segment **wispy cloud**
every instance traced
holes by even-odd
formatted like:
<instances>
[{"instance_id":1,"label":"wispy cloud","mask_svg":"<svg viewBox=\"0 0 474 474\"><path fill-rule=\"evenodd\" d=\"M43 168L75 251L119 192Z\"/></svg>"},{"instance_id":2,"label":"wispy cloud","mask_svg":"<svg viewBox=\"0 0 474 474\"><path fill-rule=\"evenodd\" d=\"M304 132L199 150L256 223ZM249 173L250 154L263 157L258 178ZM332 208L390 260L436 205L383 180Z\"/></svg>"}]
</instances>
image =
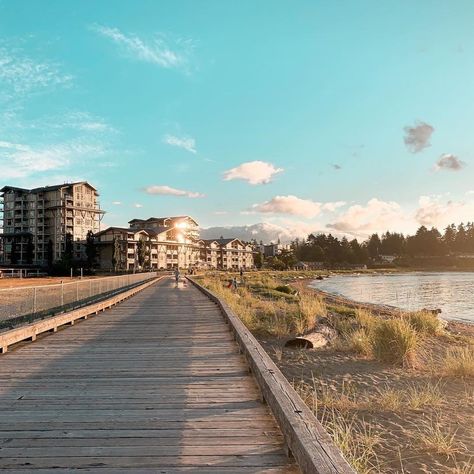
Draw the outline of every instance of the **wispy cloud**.
<instances>
[{"instance_id":1,"label":"wispy cloud","mask_svg":"<svg viewBox=\"0 0 474 474\"><path fill-rule=\"evenodd\" d=\"M272 180L275 175L284 171L282 168L277 168L271 163L260 161L254 161L250 162L246 162L236 167L229 170L224 173L224 180L228 181L237 179L246 181L252 185L267 184Z\"/></svg>"},{"instance_id":2,"label":"wispy cloud","mask_svg":"<svg viewBox=\"0 0 474 474\"><path fill-rule=\"evenodd\" d=\"M2 92L8 94L7 89L13 95L35 92L56 86L67 86L71 84L73 77L69 74L62 72L58 64L45 61L42 62L34 60L24 55L22 51L17 48L0 47L0 85L3 90Z\"/></svg>"},{"instance_id":3,"label":"wispy cloud","mask_svg":"<svg viewBox=\"0 0 474 474\"><path fill-rule=\"evenodd\" d=\"M138 208L142 208L143 206L143 205L139 203L135 203L133 206L133 207Z\"/></svg>"},{"instance_id":4,"label":"wispy cloud","mask_svg":"<svg viewBox=\"0 0 474 474\"><path fill-rule=\"evenodd\" d=\"M123 203L120 201L113 201L112 204L115 205L120 205Z\"/></svg>"},{"instance_id":5,"label":"wispy cloud","mask_svg":"<svg viewBox=\"0 0 474 474\"><path fill-rule=\"evenodd\" d=\"M431 136L434 131L434 127L427 123L418 121L414 126L408 126L404 128L405 134L404 140L405 144L409 150L413 153L417 153L430 146L431 146L430 141Z\"/></svg>"},{"instance_id":6,"label":"wispy cloud","mask_svg":"<svg viewBox=\"0 0 474 474\"><path fill-rule=\"evenodd\" d=\"M302 199L292 195L288 195L286 196L274 196L271 200L258 204L253 205L250 212L268 213L277 214L284 214L302 216L307 218L311 218L315 217L324 211L332 212L336 209L345 205L344 201L323 203Z\"/></svg>"},{"instance_id":7,"label":"wispy cloud","mask_svg":"<svg viewBox=\"0 0 474 474\"><path fill-rule=\"evenodd\" d=\"M100 25L93 25L92 29L102 36L110 40L117 45L128 55L135 59L157 65L166 68L179 68L187 65L189 52L192 47L192 43L188 40L180 40L172 42L162 34L155 34L153 38L147 40L142 38L135 34L126 34L117 28Z\"/></svg>"},{"instance_id":8,"label":"wispy cloud","mask_svg":"<svg viewBox=\"0 0 474 474\"><path fill-rule=\"evenodd\" d=\"M168 134L163 137L163 142L171 146L174 146L195 154L197 153L196 147L196 143L194 138L185 136L180 137L173 135Z\"/></svg>"},{"instance_id":9,"label":"wispy cloud","mask_svg":"<svg viewBox=\"0 0 474 474\"><path fill-rule=\"evenodd\" d=\"M206 196L200 193L184 190L173 188L169 186L163 185L154 185L152 186L147 186L144 190L147 194L154 195L168 195L181 197L196 198L202 198Z\"/></svg>"},{"instance_id":10,"label":"wispy cloud","mask_svg":"<svg viewBox=\"0 0 474 474\"><path fill-rule=\"evenodd\" d=\"M23 144L1 141L0 144L0 175L3 178L23 178L35 174L60 169L66 167L73 162L88 157L99 156L103 154L104 150L100 145L77 142L63 143L36 147L36 148Z\"/></svg>"},{"instance_id":11,"label":"wispy cloud","mask_svg":"<svg viewBox=\"0 0 474 474\"><path fill-rule=\"evenodd\" d=\"M443 170L458 171L465 167L466 163L459 159L456 155L450 154L443 154L436 163L434 167L435 171Z\"/></svg>"}]
</instances>

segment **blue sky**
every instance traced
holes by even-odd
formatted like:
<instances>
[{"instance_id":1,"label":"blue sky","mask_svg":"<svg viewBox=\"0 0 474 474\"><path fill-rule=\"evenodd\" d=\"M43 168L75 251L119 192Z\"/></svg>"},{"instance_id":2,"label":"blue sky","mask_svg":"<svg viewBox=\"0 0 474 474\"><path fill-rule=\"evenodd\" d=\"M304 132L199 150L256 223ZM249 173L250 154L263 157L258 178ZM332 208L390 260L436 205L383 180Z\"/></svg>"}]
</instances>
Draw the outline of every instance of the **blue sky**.
<instances>
[{"instance_id":1,"label":"blue sky","mask_svg":"<svg viewBox=\"0 0 474 474\"><path fill-rule=\"evenodd\" d=\"M361 237L384 229L411 231L421 224L439 226L474 219L473 125L474 121L474 3L470 1L285 1L281 0L201 1L46 1L0 0L0 185L32 186L84 179L99 188L106 225L123 225L133 217L191 214L205 227L236 226L231 232L249 224L256 237L263 230L287 238L319 230Z\"/></svg>"}]
</instances>

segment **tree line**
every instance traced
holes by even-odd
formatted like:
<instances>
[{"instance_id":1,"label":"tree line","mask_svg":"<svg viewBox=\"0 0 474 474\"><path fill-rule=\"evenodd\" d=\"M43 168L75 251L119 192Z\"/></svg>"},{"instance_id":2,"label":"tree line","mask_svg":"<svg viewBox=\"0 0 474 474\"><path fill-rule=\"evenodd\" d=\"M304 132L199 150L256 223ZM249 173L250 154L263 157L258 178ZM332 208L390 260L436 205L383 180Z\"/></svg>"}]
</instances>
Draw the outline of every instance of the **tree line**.
<instances>
[{"instance_id":1,"label":"tree line","mask_svg":"<svg viewBox=\"0 0 474 474\"><path fill-rule=\"evenodd\" d=\"M380 235L376 233L371 235L368 239L360 243L357 239L350 240L345 237L340 239L330 234L310 234L306 240L295 239L291 245L295 259L307 262L321 262L328 265L343 264L365 264L382 260L383 256L391 256L399 258L408 257L416 258L421 257L440 257L467 254L474 254L474 223L470 222L466 224L450 225L442 233L434 227L430 229L424 226L419 227L414 235L405 235L394 232L386 232Z\"/></svg>"}]
</instances>

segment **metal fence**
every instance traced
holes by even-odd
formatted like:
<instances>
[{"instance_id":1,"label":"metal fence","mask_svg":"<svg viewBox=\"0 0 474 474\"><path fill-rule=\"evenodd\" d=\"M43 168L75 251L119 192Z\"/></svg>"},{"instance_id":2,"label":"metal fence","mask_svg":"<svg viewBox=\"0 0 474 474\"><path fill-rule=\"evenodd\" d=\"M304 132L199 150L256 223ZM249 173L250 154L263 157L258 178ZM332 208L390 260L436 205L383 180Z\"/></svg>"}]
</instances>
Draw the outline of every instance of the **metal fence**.
<instances>
[{"instance_id":1,"label":"metal fence","mask_svg":"<svg viewBox=\"0 0 474 474\"><path fill-rule=\"evenodd\" d=\"M43 315L62 307L73 307L99 296L148 280L157 276L157 272L146 272L119 276L90 279L83 279L71 282L41 286L0 289L0 323L23 316Z\"/></svg>"}]
</instances>

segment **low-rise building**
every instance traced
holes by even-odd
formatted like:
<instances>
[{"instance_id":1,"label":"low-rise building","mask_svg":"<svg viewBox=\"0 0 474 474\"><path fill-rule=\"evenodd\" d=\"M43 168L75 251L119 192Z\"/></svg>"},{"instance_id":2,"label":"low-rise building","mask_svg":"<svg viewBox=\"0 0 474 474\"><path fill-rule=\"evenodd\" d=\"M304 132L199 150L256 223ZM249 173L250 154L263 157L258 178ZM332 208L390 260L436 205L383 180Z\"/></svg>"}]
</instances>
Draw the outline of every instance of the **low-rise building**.
<instances>
[{"instance_id":1,"label":"low-rise building","mask_svg":"<svg viewBox=\"0 0 474 474\"><path fill-rule=\"evenodd\" d=\"M104 270L126 271L144 269L202 268L231 270L248 269L253 268L253 251L251 246L237 239L225 239L205 240L199 239L199 227L196 221L189 216L176 216L145 219L134 219L129 222L130 228L110 227L96 234L99 267Z\"/></svg>"}]
</instances>

